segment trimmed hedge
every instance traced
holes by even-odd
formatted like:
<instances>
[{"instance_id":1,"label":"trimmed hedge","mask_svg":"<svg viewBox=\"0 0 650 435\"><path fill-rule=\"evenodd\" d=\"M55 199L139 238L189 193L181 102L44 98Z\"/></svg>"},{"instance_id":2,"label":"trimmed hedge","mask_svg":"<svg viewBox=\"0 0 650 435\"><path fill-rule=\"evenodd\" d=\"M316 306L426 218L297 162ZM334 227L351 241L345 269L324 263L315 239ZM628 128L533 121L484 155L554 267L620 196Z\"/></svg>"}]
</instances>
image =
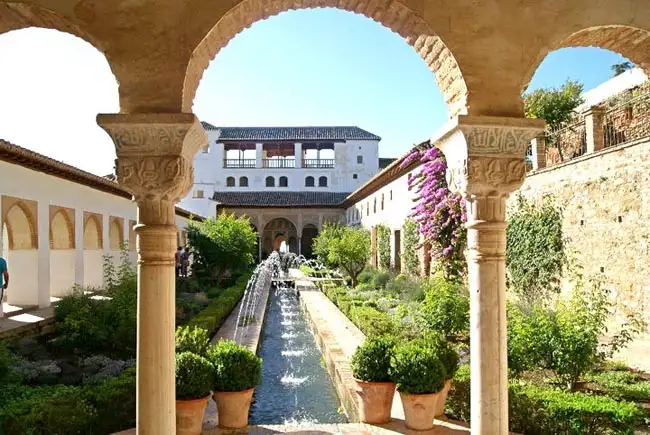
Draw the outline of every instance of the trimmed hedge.
<instances>
[{"instance_id":1,"label":"trimmed hedge","mask_svg":"<svg viewBox=\"0 0 650 435\"><path fill-rule=\"evenodd\" d=\"M223 392L244 391L256 386L261 382L262 359L258 357L249 349L230 340L219 340L216 345L208 350L208 360L214 365L214 374L213 379L214 391Z\"/></svg>"},{"instance_id":2,"label":"trimmed hedge","mask_svg":"<svg viewBox=\"0 0 650 435\"><path fill-rule=\"evenodd\" d=\"M391 335L395 332L395 325L390 314L368 306L362 306L363 302L359 301L355 301L361 306L352 305L349 310L349 314L346 313L352 322L368 337L374 336ZM341 310L345 313L345 311L341 306Z\"/></svg>"},{"instance_id":3,"label":"trimmed hedge","mask_svg":"<svg viewBox=\"0 0 650 435\"><path fill-rule=\"evenodd\" d=\"M640 423L642 412L634 403L614 400L612 398L581 393L572 393L548 387L537 386L522 382L512 382L509 387L509 429L514 432L526 434L564 434L569 435L596 434L632 434L636 425ZM453 380L446 407L446 415L451 418L466 421L470 420L470 374L468 365L460 367Z\"/></svg>"},{"instance_id":4,"label":"trimmed hedge","mask_svg":"<svg viewBox=\"0 0 650 435\"><path fill-rule=\"evenodd\" d=\"M354 378L361 381L370 382L391 382L391 359L394 354L395 342L392 337L378 337L376 338L367 338L362 345L358 347L352 356L351 361L351 367Z\"/></svg>"},{"instance_id":5,"label":"trimmed hedge","mask_svg":"<svg viewBox=\"0 0 650 435\"><path fill-rule=\"evenodd\" d=\"M201 328L207 331L209 336L212 336L223 324L244 294L249 277L246 273L240 277L233 286L225 289L218 295L213 298L207 307L196 315L193 319L188 322L187 327L191 328L196 327Z\"/></svg>"}]
</instances>

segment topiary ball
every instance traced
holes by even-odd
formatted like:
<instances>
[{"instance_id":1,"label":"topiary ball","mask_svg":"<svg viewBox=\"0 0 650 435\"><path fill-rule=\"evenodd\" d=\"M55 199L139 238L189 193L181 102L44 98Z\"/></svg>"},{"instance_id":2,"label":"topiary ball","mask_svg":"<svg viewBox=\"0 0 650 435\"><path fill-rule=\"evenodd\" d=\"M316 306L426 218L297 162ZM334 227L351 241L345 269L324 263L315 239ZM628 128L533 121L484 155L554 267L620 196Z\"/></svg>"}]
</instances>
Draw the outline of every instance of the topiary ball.
<instances>
[{"instance_id":1,"label":"topiary ball","mask_svg":"<svg viewBox=\"0 0 650 435\"><path fill-rule=\"evenodd\" d=\"M177 400L191 400L205 397L210 394L213 383L213 374L214 368L210 361L203 357L189 352L176 353L176 396Z\"/></svg>"},{"instance_id":2,"label":"topiary ball","mask_svg":"<svg viewBox=\"0 0 650 435\"><path fill-rule=\"evenodd\" d=\"M459 363L459 356L456 350L452 346L449 341L445 340L441 334L437 333L431 333L424 337L421 342L423 345L432 347L446 370L446 379L452 379L457 370Z\"/></svg>"},{"instance_id":3,"label":"topiary ball","mask_svg":"<svg viewBox=\"0 0 650 435\"><path fill-rule=\"evenodd\" d=\"M362 345L357 348L351 359L351 366L354 378L360 381L369 382L391 382L391 359L394 354L395 342L392 337L384 336L383 337L367 338Z\"/></svg>"},{"instance_id":4,"label":"topiary ball","mask_svg":"<svg viewBox=\"0 0 650 435\"><path fill-rule=\"evenodd\" d=\"M246 347L241 346L230 340L221 340L213 347L208 350L208 358L212 363L214 367L214 390L220 392L231 392L248 390L258 385L261 379L261 375L262 359L258 357Z\"/></svg>"},{"instance_id":5,"label":"topiary ball","mask_svg":"<svg viewBox=\"0 0 650 435\"><path fill-rule=\"evenodd\" d=\"M209 336L207 330L197 327L183 327L181 326L176 329L175 335L176 353L189 352L205 357L207 354L207 350L209 346Z\"/></svg>"},{"instance_id":6,"label":"topiary ball","mask_svg":"<svg viewBox=\"0 0 650 435\"><path fill-rule=\"evenodd\" d=\"M391 374L397 385L397 390L402 393L411 394L425 394L436 393L442 390L446 376L446 372L442 363L438 357L434 348L419 342L411 342L399 346L395 349L395 353L391 360Z\"/></svg>"}]
</instances>

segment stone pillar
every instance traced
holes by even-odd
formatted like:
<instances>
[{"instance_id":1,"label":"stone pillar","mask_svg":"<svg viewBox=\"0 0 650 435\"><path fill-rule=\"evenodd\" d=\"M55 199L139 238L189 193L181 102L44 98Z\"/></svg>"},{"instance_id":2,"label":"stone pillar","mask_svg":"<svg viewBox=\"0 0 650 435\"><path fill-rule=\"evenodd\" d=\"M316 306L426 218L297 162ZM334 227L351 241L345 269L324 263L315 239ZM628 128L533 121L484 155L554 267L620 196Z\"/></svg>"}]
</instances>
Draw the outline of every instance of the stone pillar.
<instances>
[{"instance_id":1,"label":"stone pillar","mask_svg":"<svg viewBox=\"0 0 650 435\"><path fill-rule=\"evenodd\" d=\"M295 166L297 168L302 168L302 143L295 143L294 146Z\"/></svg>"},{"instance_id":2,"label":"stone pillar","mask_svg":"<svg viewBox=\"0 0 650 435\"><path fill-rule=\"evenodd\" d=\"M261 143L256 143L256 168L260 169L263 168L263 144Z\"/></svg>"},{"instance_id":3,"label":"stone pillar","mask_svg":"<svg viewBox=\"0 0 650 435\"><path fill-rule=\"evenodd\" d=\"M138 325L137 374L137 434L175 434L175 303L174 254L176 247L175 203L190 191L193 180L192 162L195 155L207 142L207 136L194 114L174 113L162 114L120 114L98 115L97 123L107 131L116 145L118 182L132 193L138 207L138 222L136 227L138 258Z\"/></svg>"},{"instance_id":4,"label":"stone pillar","mask_svg":"<svg viewBox=\"0 0 650 435\"><path fill-rule=\"evenodd\" d=\"M532 151L532 170L538 170L546 167L546 137L542 134L532 139L531 143Z\"/></svg>"},{"instance_id":5,"label":"stone pillar","mask_svg":"<svg viewBox=\"0 0 650 435\"><path fill-rule=\"evenodd\" d=\"M371 256L370 263L371 261L371 266L376 268L378 267L377 242L377 231L376 226L372 226L374 227L371 227Z\"/></svg>"},{"instance_id":6,"label":"stone pillar","mask_svg":"<svg viewBox=\"0 0 650 435\"><path fill-rule=\"evenodd\" d=\"M298 245L298 250L297 254L299 257L302 253L302 235L298 235L298 241L297 239Z\"/></svg>"},{"instance_id":7,"label":"stone pillar","mask_svg":"<svg viewBox=\"0 0 650 435\"><path fill-rule=\"evenodd\" d=\"M75 284L79 286L84 286L84 212L82 208L76 208L74 217L75 221L74 223L75 253Z\"/></svg>"},{"instance_id":8,"label":"stone pillar","mask_svg":"<svg viewBox=\"0 0 650 435\"><path fill-rule=\"evenodd\" d=\"M38 307L42 308L50 306L50 240L49 235L50 221L49 204L44 201L39 201L37 207L37 227L38 249Z\"/></svg>"},{"instance_id":9,"label":"stone pillar","mask_svg":"<svg viewBox=\"0 0 650 435\"><path fill-rule=\"evenodd\" d=\"M447 176L450 188L465 197L467 209L468 270L470 301L471 420L471 433L477 435L508 435L508 398L506 328L506 286L505 258L506 242L506 200L510 193L519 188L524 180L526 171L525 154L529 141L543 130L544 124L542 120L512 118L459 116L457 120L433 141L445 154L449 166Z\"/></svg>"},{"instance_id":10,"label":"stone pillar","mask_svg":"<svg viewBox=\"0 0 650 435\"><path fill-rule=\"evenodd\" d=\"M602 150L604 147L604 130L603 126L604 116L604 112L600 106L594 106L585 112L585 129L587 149L585 153L593 153Z\"/></svg>"},{"instance_id":11,"label":"stone pillar","mask_svg":"<svg viewBox=\"0 0 650 435\"><path fill-rule=\"evenodd\" d=\"M259 235L258 238L258 256L259 262L262 262L263 258L262 259L263 251L263 244L262 246L263 240L262 235Z\"/></svg>"}]
</instances>

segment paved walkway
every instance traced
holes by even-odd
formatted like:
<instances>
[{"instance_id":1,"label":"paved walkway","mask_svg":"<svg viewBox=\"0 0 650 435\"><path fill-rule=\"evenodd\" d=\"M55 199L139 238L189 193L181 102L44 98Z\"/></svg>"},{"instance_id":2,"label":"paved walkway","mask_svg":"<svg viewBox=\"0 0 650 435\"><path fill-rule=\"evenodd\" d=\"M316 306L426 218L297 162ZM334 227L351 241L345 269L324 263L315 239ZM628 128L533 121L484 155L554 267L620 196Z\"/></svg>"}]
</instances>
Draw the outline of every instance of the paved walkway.
<instances>
[{"instance_id":1,"label":"paved walkway","mask_svg":"<svg viewBox=\"0 0 650 435\"><path fill-rule=\"evenodd\" d=\"M18 336L27 335L32 332L46 328L53 327L54 321L54 307L50 307L39 309L20 309L9 312L4 317L0 318L0 339Z\"/></svg>"}]
</instances>

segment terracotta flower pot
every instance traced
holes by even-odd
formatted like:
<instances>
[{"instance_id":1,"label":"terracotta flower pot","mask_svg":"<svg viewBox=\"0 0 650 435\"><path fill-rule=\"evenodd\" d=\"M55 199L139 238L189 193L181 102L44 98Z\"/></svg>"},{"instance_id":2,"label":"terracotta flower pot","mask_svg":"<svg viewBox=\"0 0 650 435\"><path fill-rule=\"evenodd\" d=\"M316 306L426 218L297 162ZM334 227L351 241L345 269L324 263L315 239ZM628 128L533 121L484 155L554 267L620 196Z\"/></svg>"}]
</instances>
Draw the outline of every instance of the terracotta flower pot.
<instances>
[{"instance_id":1,"label":"terracotta flower pot","mask_svg":"<svg viewBox=\"0 0 650 435\"><path fill-rule=\"evenodd\" d=\"M408 429L422 431L432 429L436 410L436 406L440 393L424 394L410 394L400 393L403 405L405 417L405 423Z\"/></svg>"},{"instance_id":2,"label":"terracotta flower pot","mask_svg":"<svg viewBox=\"0 0 650 435\"><path fill-rule=\"evenodd\" d=\"M250 389L236 392L214 392L213 397L217 405L218 415L218 421L219 427L223 428L236 429L248 427L248 417L254 391L254 387Z\"/></svg>"},{"instance_id":3,"label":"terracotta flower pot","mask_svg":"<svg viewBox=\"0 0 650 435\"><path fill-rule=\"evenodd\" d=\"M176 435L200 435L201 433L205 409L207 406L210 395L205 396L207 397L191 400L176 400Z\"/></svg>"},{"instance_id":4,"label":"terracotta flower pot","mask_svg":"<svg viewBox=\"0 0 650 435\"><path fill-rule=\"evenodd\" d=\"M372 424L384 424L391 421L391 411L393 399L395 391L395 384L390 382L368 382L360 381L355 379L357 385L356 389L360 420L365 423Z\"/></svg>"},{"instance_id":5,"label":"terracotta flower pot","mask_svg":"<svg viewBox=\"0 0 650 435\"><path fill-rule=\"evenodd\" d=\"M437 401L436 408L435 417L440 417L444 415L445 408L445 404L451 387L451 378L445 381L443 389L438 393L439 396Z\"/></svg>"}]
</instances>

